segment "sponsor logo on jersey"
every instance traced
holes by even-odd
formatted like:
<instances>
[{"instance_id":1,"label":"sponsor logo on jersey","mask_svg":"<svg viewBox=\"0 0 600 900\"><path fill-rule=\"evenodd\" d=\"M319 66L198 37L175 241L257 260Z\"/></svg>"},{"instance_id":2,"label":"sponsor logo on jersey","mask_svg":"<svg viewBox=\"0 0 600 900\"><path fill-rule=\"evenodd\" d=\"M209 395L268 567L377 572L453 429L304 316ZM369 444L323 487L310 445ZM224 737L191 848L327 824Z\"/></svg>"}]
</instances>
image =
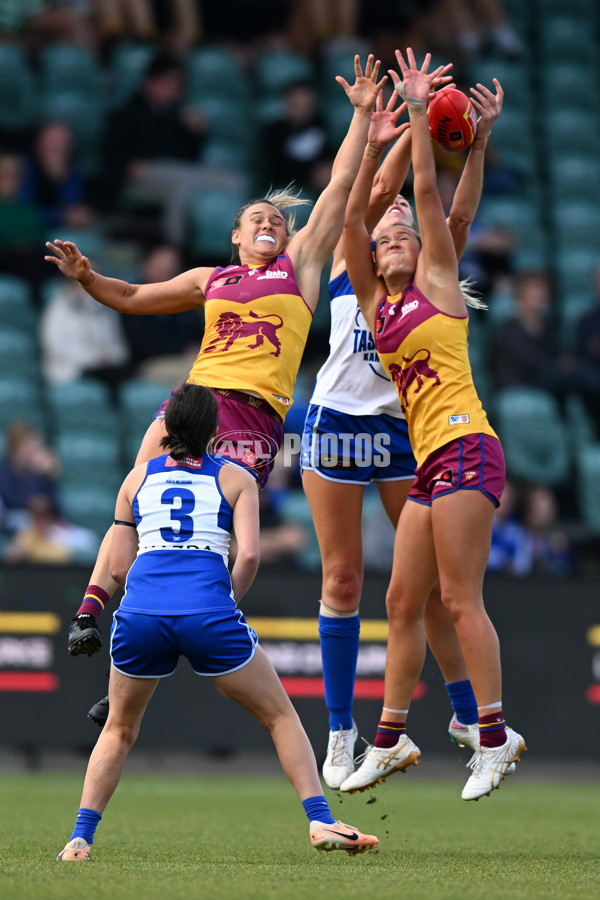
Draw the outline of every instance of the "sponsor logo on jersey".
<instances>
[{"instance_id":1,"label":"sponsor logo on jersey","mask_svg":"<svg viewBox=\"0 0 600 900\"><path fill-rule=\"evenodd\" d=\"M286 406L289 406L290 402L289 398L284 397L273 393L272 396Z\"/></svg>"},{"instance_id":2,"label":"sponsor logo on jersey","mask_svg":"<svg viewBox=\"0 0 600 900\"><path fill-rule=\"evenodd\" d=\"M224 278L220 278L215 280L210 287L208 292L210 293L215 289L225 286L229 286L238 284L242 280L243 274L241 275L229 276Z\"/></svg>"},{"instance_id":3,"label":"sponsor logo on jersey","mask_svg":"<svg viewBox=\"0 0 600 900\"><path fill-rule=\"evenodd\" d=\"M466 480L471 480L476 477L478 473L475 471L467 471L463 474Z\"/></svg>"},{"instance_id":4,"label":"sponsor logo on jersey","mask_svg":"<svg viewBox=\"0 0 600 900\"><path fill-rule=\"evenodd\" d=\"M401 312L401 316L402 318L414 310L419 308L419 301L420 300L416 299L402 307Z\"/></svg>"},{"instance_id":5,"label":"sponsor logo on jersey","mask_svg":"<svg viewBox=\"0 0 600 900\"><path fill-rule=\"evenodd\" d=\"M449 415L448 420L450 426L465 424L470 423L470 414L462 414L460 415Z\"/></svg>"},{"instance_id":6,"label":"sponsor logo on jersey","mask_svg":"<svg viewBox=\"0 0 600 900\"><path fill-rule=\"evenodd\" d=\"M246 465L253 467L257 462L257 457L252 451L248 450L244 454L241 461Z\"/></svg>"},{"instance_id":7,"label":"sponsor logo on jersey","mask_svg":"<svg viewBox=\"0 0 600 900\"><path fill-rule=\"evenodd\" d=\"M268 271L263 275L256 279L258 280L273 279L288 279L288 273L284 271L275 270L273 271Z\"/></svg>"}]
</instances>

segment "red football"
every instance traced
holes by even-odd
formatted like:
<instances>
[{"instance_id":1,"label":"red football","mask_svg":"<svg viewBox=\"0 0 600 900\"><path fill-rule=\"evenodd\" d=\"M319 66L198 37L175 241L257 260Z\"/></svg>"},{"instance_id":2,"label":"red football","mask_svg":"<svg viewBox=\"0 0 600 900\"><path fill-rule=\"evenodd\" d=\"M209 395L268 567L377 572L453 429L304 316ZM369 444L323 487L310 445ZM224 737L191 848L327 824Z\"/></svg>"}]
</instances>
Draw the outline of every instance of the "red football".
<instances>
[{"instance_id":1,"label":"red football","mask_svg":"<svg viewBox=\"0 0 600 900\"><path fill-rule=\"evenodd\" d=\"M447 150L454 152L464 151L472 144L477 130L477 113L469 97L463 92L451 87L446 87L436 92L428 108L428 117L431 136L438 144Z\"/></svg>"}]
</instances>

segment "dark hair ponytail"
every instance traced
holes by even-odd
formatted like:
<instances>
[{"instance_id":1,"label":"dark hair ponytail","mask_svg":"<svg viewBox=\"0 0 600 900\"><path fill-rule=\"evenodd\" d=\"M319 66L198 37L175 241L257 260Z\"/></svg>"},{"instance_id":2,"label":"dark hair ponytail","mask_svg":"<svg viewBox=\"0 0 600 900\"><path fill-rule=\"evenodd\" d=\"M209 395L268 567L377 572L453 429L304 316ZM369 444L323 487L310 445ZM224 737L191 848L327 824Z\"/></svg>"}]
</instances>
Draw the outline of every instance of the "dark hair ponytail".
<instances>
[{"instance_id":1,"label":"dark hair ponytail","mask_svg":"<svg viewBox=\"0 0 600 900\"><path fill-rule=\"evenodd\" d=\"M169 450L171 456L177 460L182 460L189 456L200 457L206 453L211 439L218 425L218 403L212 390L204 386L186 383L173 393L166 407L165 414L165 425L167 434L160 442L161 447Z\"/></svg>"}]
</instances>

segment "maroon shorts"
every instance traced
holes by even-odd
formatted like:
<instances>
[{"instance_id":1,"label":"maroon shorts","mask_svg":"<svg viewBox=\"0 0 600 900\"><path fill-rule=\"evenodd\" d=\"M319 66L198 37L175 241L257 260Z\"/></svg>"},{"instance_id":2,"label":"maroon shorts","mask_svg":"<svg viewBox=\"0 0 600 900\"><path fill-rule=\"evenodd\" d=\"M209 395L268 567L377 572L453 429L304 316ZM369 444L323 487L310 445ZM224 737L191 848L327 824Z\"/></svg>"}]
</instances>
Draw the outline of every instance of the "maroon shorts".
<instances>
[{"instance_id":1,"label":"maroon shorts","mask_svg":"<svg viewBox=\"0 0 600 900\"><path fill-rule=\"evenodd\" d=\"M433 499L460 490L480 490L498 507L505 483L506 471L503 451L499 440L491 435L483 434L471 434L454 440L433 451L416 470L413 484L407 499L430 506Z\"/></svg>"},{"instance_id":2,"label":"maroon shorts","mask_svg":"<svg viewBox=\"0 0 600 900\"><path fill-rule=\"evenodd\" d=\"M219 409L219 430L212 447L212 452L225 457L249 470L259 483L261 490L265 486L281 444L283 432L283 426L277 414L264 399L239 391L213 388ZM154 418L164 417L167 399L155 414Z\"/></svg>"}]
</instances>

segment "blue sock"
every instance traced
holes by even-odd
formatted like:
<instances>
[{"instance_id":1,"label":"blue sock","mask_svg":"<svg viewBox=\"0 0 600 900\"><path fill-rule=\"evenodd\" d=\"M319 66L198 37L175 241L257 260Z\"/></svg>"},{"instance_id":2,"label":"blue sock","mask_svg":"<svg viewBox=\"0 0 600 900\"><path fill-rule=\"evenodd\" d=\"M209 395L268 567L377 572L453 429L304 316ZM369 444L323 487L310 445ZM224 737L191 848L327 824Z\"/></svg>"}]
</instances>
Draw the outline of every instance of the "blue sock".
<instances>
[{"instance_id":1,"label":"blue sock","mask_svg":"<svg viewBox=\"0 0 600 900\"><path fill-rule=\"evenodd\" d=\"M103 818L100 814L93 810L84 808L79 808L77 815L77 819L75 827L70 839L71 840L78 837L84 838L87 844L92 845L96 828L99 822Z\"/></svg>"},{"instance_id":2,"label":"blue sock","mask_svg":"<svg viewBox=\"0 0 600 900\"><path fill-rule=\"evenodd\" d=\"M334 824L336 820L333 818L326 799L324 795L321 795L308 798L301 802L309 820L322 822L326 824Z\"/></svg>"},{"instance_id":3,"label":"blue sock","mask_svg":"<svg viewBox=\"0 0 600 900\"><path fill-rule=\"evenodd\" d=\"M445 684L451 703L454 712L459 721L465 725L474 724L478 722L478 715L477 704L470 680L466 680Z\"/></svg>"},{"instance_id":4,"label":"blue sock","mask_svg":"<svg viewBox=\"0 0 600 900\"><path fill-rule=\"evenodd\" d=\"M352 715L356 669L359 645L360 625L360 616L338 618L319 615L319 630L326 705L329 711L329 724L332 731L352 729L353 725Z\"/></svg>"}]
</instances>

